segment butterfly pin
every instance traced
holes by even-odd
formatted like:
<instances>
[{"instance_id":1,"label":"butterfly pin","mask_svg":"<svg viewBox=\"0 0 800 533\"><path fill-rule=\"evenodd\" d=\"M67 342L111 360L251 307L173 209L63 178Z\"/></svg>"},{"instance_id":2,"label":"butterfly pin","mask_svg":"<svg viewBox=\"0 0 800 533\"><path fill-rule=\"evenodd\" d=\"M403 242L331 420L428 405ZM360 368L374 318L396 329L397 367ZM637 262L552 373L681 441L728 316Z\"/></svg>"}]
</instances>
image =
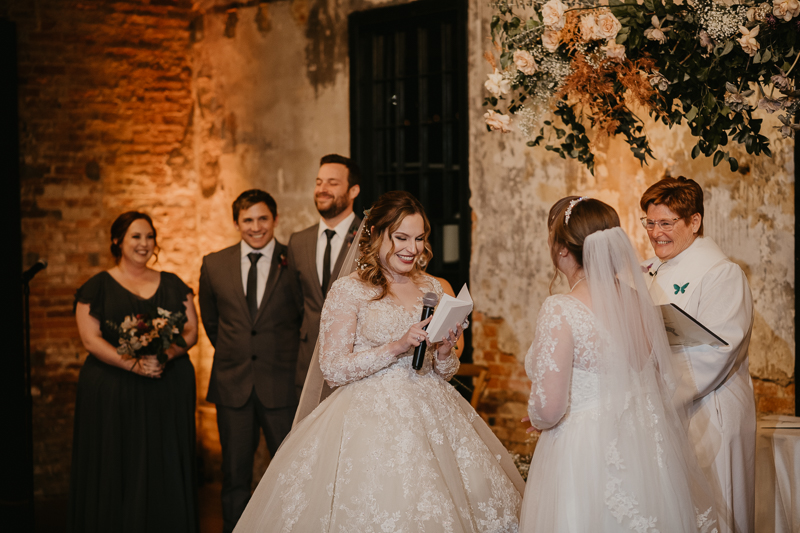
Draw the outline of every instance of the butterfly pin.
<instances>
[{"instance_id":1,"label":"butterfly pin","mask_svg":"<svg viewBox=\"0 0 800 533\"><path fill-rule=\"evenodd\" d=\"M686 288L687 288L689 284L688 282L682 286L675 284L673 285L675 292L674 294L676 295L680 293L682 294L685 293Z\"/></svg>"}]
</instances>

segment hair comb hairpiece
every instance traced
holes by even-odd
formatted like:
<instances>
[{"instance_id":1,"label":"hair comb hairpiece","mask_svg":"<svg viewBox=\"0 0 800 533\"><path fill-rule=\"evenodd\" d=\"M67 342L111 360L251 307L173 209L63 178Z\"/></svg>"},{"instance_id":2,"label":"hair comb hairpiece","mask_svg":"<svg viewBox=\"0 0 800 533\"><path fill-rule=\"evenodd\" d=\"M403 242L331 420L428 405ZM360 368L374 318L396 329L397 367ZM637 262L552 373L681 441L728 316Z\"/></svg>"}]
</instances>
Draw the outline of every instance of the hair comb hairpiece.
<instances>
[{"instance_id":1,"label":"hair comb hairpiece","mask_svg":"<svg viewBox=\"0 0 800 533\"><path fill-rule=\"evenodd\" d=\"M572 200L569 204L567 209L565 213L565 226L568 225L569 220L571 216L572 212L573 209L576 204L585 199L588 199L588 197L579 197L579 198Z\"/></svg>"}]
</instances>

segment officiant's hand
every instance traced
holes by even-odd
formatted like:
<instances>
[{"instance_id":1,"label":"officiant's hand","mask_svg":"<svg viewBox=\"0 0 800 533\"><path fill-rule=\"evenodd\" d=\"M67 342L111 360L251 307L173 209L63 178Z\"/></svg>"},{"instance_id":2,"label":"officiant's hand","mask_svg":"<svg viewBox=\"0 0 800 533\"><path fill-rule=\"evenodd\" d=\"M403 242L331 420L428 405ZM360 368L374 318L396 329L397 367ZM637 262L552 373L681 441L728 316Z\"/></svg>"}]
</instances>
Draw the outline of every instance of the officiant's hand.
<instances>
[{"instance_id":1,"label":"officiant's hand","mask_svg":"<svg viewBox=\"0 0 800 533\"><path fill-rule=\"evenodd\" d=\"M453 347L455 346L463 331L462 325L457 326L455 331L449 329L448 336L434 346L438 352L439 360L448 357Z\"/></svg>"},{"instance_id":2,"label":"officiant's hand","mask_svg":"<svg viewBox=\"0 0 800 533\"><path fill-rule=\"evenodd\" d=\"M405 354L409 350L420 345L422 341L427 341L427 332L422 328L429 324L433 317L432 315L426 319L411 326L405 335L400 340L396 341L399 346L398 356Z\"/></svg>"}]
</instances>

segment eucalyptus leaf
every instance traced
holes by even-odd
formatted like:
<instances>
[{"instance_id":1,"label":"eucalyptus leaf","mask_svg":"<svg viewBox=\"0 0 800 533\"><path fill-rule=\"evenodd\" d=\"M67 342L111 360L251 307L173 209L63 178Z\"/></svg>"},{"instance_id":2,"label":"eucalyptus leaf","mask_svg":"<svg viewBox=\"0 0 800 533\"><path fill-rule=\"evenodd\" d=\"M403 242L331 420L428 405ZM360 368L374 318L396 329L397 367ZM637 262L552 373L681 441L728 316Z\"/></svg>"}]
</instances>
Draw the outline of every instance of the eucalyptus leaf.
<instances>
[{"instance_id":1,"label":"eucalyptus leaf","mask_svg":"<svg viewBox=\"0 0 800 533\"><path fill-rule=\"evenodd\" d=\"M721 151L717 151L714 155L713 160L713 166L717 166L724 158L725 154Z\"/></svg>"},{"instance_id":2,"label":"eucalyptus leaf","mask_svg":"<svg viewBox=\"0 0 800 533\"><path fill-rule=\"evenodd\" d=\"M720 55L720 56L724 56L728 54L732 51L734 46L734 42L732 40L728 40L730 41L727 41Z\"/></svg>"}]
</instances>

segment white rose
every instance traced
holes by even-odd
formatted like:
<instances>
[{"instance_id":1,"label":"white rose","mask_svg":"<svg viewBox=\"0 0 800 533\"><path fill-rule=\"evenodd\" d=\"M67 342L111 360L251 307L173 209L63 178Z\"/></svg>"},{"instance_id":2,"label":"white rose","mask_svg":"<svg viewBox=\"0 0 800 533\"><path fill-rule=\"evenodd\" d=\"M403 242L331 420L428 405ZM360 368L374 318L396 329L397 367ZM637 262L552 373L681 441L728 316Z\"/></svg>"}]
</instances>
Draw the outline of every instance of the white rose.
<instances>
[{"instance_id":1,"label":"white rose","mask_svg":"<svg viewBox=\"0 0 800 533\"><path fill-rule=\"evenodd\" d=\"M488 75L488 78L484 85L486 89L496 97L500 97L501 95L506 94L510 91L510 81L504 78L503 74L496 69L495 69L494 73Z\"/></svg>"},{"instance_id":2,"label":"white rose","mask_svg":"<svg viewBox=\"0 0 800 533\"><path fill-rule=\"evenodd\" d=\"M788 22L794 17L800 16L800 1L796 0L773 0L773 15L778 18Z\"/></svg>"},{"instance_id":3,"label":"white rose","mask_svg":"<svg viewBox=\"0 0 800 533\"><path fill-rule=\"evenodd\" d=\"M584 41L591 41L600 38L599 31L595 17L591 14L581 17L580 24L581 35Z\"/></svg>"},{"instance_id":4,"label":"white rose","mask_svg":"<svg viewBox=\"0 0 800 533\"><path fill-rule=\"evenodd\" d=\"M751 56L754 56L760 48L760 44L755 39L759 32L759 25L750 30L740 25L740 32L742 33L742 37L738 39L739 44L742 46L743 50Z\"/></svg>"},{"instance_id":5,"label":"white rose","mask_svg":"<svg viewBox=\"0 0 800 533\"><path fill-rule=\"evenodd\" d=\"M653 27L648 29L644 33L645 37L651 40L656 40L661 44L663 44L668 40L664 32L669 28L662 29L661 27L662 23L659 21L658 17L654 15L651 20Z\"/></svg>"},{"instance_id":6,"label":"white rose","mask_svg":"<svg viewBox=\"0 0 800 533\"><path fill-rule=\"evenodd\" d=\"M560 31L546 30L542 36L542 44L549 52L554 53L560 45L560 41L561 37Z\"/></svg>"},{"instance_id":7,"label":"white rose","mask_svg":"<svg viewBox=\"0 0 800 533\"><path fill-rule=\"evenodd\" d=\"M532 55L528 51L520 50L516 50L513 55L513 60L518 70L527 75L532 75L536 72L538 68Z\"/></svg>"},{"instance_id":8,"label":"white rose","mask_svg":"<svg viewBox=\"0 0 800 533\"><path fill-rule=\"evenodd\" d=\"M596 18L596 23L598 32L601 38L610 39L615 39L622 26L618 19L611 13L605 13Z\"/></svg>"},{"instance_id":9,"label":"white rose","mask_svg":"<svg viewBox=\"0 0 800 533\"><path fill-rule=\"evenodd\" d=\"M626 49L624 45L609 41L604 48L607 58L614 61L621 62L625 59L625 55Z\"/></svg>"},{"instance_id":10,"label":"white rose","mask_svg":"<svg viewBox=\"0 0 800 533\"><path fill-rule=\"evenodd\" d=\"M565 5L559 0L549 0L542 8L541 12L542 14L543 22L546 26L559 28L563 27L565 20L564 22Z\"/></svg>"},{"instance_id":11,"label":"white rose","mask_svg":"<svg viewBox=\"0 0 800 533\"><path fill-rule=\"evenodd\" d=\"M485 121L488 127L493 131L499 131L503 133L511 132L510 126L511 122L510 116L498 113L490 109L488 112L484 114Z\"/></svg>"}]
</instances>

